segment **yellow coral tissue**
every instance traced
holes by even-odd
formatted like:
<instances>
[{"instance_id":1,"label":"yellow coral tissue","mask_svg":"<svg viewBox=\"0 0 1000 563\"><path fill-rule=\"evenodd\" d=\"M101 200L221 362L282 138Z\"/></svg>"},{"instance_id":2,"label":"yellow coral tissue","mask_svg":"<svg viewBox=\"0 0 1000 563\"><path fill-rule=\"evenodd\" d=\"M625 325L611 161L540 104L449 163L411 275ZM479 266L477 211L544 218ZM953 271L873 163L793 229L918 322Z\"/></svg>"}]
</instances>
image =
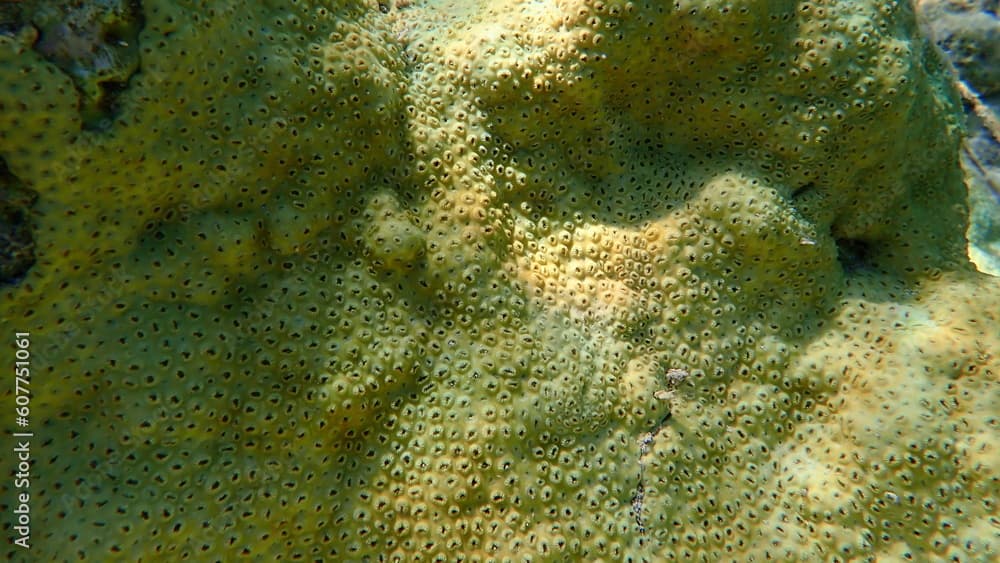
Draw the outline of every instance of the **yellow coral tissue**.
<instances>
[{"instance_id":1,"label":"yellow coral tissue","mask_svg":"<svg viewBox=\"0 0 1000 563\"><path fill-rule=\"evenodd\" d=\"M658 562L873 561L990 562L1000 557L1000 279L978 272L966 256L967 194L960 159L963 108L948 66L920 30L910 1L784 0L112 0L96 2L0 2L0 404L3 555L10 561Z\"/></svg>"}]
</instances>

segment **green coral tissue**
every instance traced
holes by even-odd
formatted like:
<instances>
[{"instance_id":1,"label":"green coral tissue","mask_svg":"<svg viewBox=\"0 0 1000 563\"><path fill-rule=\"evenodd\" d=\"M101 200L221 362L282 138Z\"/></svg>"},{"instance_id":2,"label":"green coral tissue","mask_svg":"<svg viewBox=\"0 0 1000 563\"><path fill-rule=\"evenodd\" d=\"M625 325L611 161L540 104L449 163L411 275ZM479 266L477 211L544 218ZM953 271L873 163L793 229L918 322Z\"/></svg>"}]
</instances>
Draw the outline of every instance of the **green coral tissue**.
<instances>
[{"instance_id":1,"label":"green coral tissue","mask_svg":"<svg viewBox=\"0 0 1000 563\"><path fill-rule=\"evenodd\" d=\"M978 272L966 256L969 210L960 157L964 118L949 68L919 30L911 2L879 0L363 0L40 2L0 7L0 320L5 377L0 396L5 445L0 496L7 559L18 561L808 561L995 561L1000 554L1000 279ZM30 333L30 427L15 426L15 333ZM15 432L30 431L30 486L19 483ZM20 494L29 494L30 524L19 527Z\"/></svg>"}]
</instances>

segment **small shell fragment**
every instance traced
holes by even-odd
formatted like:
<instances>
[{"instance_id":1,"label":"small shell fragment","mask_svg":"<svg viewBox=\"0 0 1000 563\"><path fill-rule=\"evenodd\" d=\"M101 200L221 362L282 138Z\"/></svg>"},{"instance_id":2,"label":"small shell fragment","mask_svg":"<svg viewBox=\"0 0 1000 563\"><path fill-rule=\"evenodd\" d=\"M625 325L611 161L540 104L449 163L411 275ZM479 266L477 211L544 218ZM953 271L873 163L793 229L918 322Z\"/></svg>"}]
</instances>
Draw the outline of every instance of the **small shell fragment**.
<instances>
[{"instance_id":1,"label":"small shell fragment","mask_svg":"<svg viewBox=\"0 0 1000 563\"><path fill-rule=\"evenodd\" d=\"M668 384L672 386L676 386L682 383L689 376L689 372L686 370L678 368L671 368L667 370L666 376Z\"/></svg>"}]
</instances>

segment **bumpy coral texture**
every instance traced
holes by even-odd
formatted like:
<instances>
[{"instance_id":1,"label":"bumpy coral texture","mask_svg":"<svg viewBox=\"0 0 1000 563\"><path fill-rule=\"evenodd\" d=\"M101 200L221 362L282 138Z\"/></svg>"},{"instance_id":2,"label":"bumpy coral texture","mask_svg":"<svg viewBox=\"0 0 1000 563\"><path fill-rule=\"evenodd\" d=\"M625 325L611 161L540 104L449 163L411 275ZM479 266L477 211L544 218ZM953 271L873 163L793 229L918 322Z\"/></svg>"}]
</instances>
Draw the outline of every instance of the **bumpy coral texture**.
<instances>
[{"instance_id":1,"label":"bumpy coral texture","mask_svg":"<svg viewBox=\"0 0 1000 563\"><path fill-rule=\"evenodd\" d=\"M97 130L83 127L74 79L37 51L31 29L0 33L0 154L11 175L39 194L33 212L36 265L2 297L3 327L32 332L35 376L34 560L189 560L536 561L990 560L998 555L1000 284L970 267L965 254L966 205L958 155L960 108L941 62L917 32L909 3L892 1L674 1L567 0L474 2L171 2L144 0L138 70L118 94L112 123ZM11 506L10 480L2 481L4 512Z\"/></svg>"}]
</instances>

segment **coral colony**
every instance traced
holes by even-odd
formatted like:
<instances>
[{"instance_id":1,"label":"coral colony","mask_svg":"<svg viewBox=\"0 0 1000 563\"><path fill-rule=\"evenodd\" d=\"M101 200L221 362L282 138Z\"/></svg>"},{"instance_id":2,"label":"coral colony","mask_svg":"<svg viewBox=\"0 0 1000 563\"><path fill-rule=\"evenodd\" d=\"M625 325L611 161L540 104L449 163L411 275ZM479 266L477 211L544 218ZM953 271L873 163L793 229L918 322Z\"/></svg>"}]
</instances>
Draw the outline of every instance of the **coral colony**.
<instances>
[{"instance_id":1,"label":"coral colony","mask_svg":"<svg viewBox=\"0 0 1000 563\"><path fill-rule=\"evenodd\" d=\"M997 557L1000 280L977 272L966 257L967 193L959 163L963 110L946 65L918 31L911 3L895 1L689 1L549 0L204 2L145 0L140 3L26 2L0 11L0 181L20 256L0 290L2 327L31 335L31 549L7 543L8 558L35 561L315 560L338 561L808 561L987 560ZM5 515L19 505L13 478L0 484Z\"/></svg>"}]
</instances>

